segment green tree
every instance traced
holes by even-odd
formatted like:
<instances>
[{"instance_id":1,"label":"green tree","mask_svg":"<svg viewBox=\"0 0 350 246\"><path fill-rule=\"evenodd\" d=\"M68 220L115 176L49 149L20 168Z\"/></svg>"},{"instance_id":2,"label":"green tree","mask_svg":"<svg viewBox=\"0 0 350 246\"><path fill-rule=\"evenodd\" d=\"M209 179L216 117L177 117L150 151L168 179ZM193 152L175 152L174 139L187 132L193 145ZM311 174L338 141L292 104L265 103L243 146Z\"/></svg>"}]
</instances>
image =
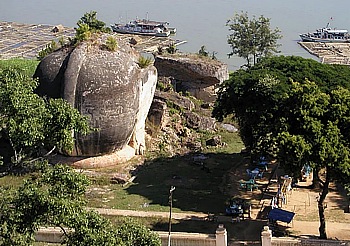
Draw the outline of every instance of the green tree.
<instances>
[{"instance_id":1,"label":"green tree","mask_svg":"<svg viewBox=\"0 0 350 246\"><path fill-rule=\"evenodd\" d=\"M77 22L78 27L76 29L76 33L75 38L71 41L73 45L83 41L85 41L89 39L96 33L109 33L112 31L111 30L108 26L107 28L104 22L97 19L97 12L95 11L90 11L89 13L85 13L83 17Z\"/></svg>"},{"instance_id":2,"label":"green tree","mask_svg":"<svg viewBox=\"0 0 350 246\"><path fill-rule=\"evenodd\" d=\"M97 19L97 12L95 11L90 11L89 13L85 13L83 17L77 22L77 24L80 28L81 25L87 25L92 32L104 32L108 33L112 31L111 30L108 26L107 28L105 22L101 21Z\"/></svg>"},{"instance_id":3,"label":"green tree","mask_svg":"<svg viewBox=\"0 0 350 246\"><path fill-rule=\"evenodd\" d=\"M230 33L228 37L228 44L232 47L232 52L228 55L230 56L235 54L247 60L247 67L251 66L251 61L253 61L253 66L261 57L266 57L278 52L277 48L280 46L276 42L282 37L278 28L271 30L270 25L270 19L261 15L258 19L254 15L252 19L249 19L248 14L243 12L239 14L237 12L233 18L227 21L226 26L228 26Z\"/></svg>"},{"instance_id":4,"label":"green tree","mask_svg":"<svg viewBox=\"0 0 350 246\"><path fill-rule=\"evenodd\" d=\"M25 246L34 244L34 234L41 226L55 226L61 228L64 233L63 243L70 246L85 246L98 245L113 246L136 245L160 246L161 244L159 237L141 225L135 224L131 221L124 224L119 228L112 225L110 221L93 211L85 209L86 202L84 194L89 183L87 177L75 171L68 166L58 165L51 167L43 163L41 171L37 173L32 174L32 177L25 181L17 190L13 191L9 189L1 189L0 194L3 199L0 200L0 245L14 245Z\"/></svg>"},{"instance_id":5,"label":"green tree","mask_svg":"<svg viewBox=\"0 0 350 246\"><path fill-rule=\"evenodd\" d=\"M259 155L264 154L269 154L277 157L282 166L297 178L304 164L308 163L314 169L314 178L321 184L321 191L318 202L320 225L319 230L321 238L327 238L325 227L324 202L329 190L330 181L342 181L341 176L349 177L350 171L350 142L348 138L350 127L350 95L348 79L350 71L347 67L334 66L319 63L301 58L291 57L276 57L267 59L246 70L240 70L233 74L229 80L221 87L216 104L214 108L213 115L220 120L227 116L232 115L238 122L240 129L240 133L246 145L251 148L253 154ZM339 72L339 76L331 78L330 74ZM316 82L310 82L309 78L318 77ZM320 170L324 170L321 175Z\"/></svg>"},{"instance_id":6,"label":"green tree","mask_svg":"<svg viewBox=\"0 0 350 246\"><path fill-rule=\"evenodd\" d=\"M117 238L119 238L124 242L123 246L135 246L133 245L142 246L160 246L161 242L159 236L154 232L142 225L130 219L128 219L124 221L124 222L117 230L117 235L116 233Z\"/></svg>"},{"instance_id":7,"label":"green tree","mask_svg":"<svg viewBox=\"0 0 350 246\"><path fill-rule=\"evenodd\" d=\"M26 166L30 167L33 158L41 157L46 154L48 150L58 149L68 151L72 151L74 140L73 132L84 134L88 133L91 129L88 124L86 117L81 116L77 110L73 108L65 101L61 99L43 99L33 92L37 85L37 81L32 79L18 68L0 68L0 141L10 146L9 150L1 151L0 154L4 156L4 164L13 163L7 166L9 169ZM42 152L47 149L46 153Z\"/></svg>"},{"instance_id":8,"label":"green tree","mask_svg":"<svg viewBox=\"0 0 350 246\"><path fill-rule=\"evenodd\" d=\"M90 27L86 24L85 23L78 25L78 28L76 29L75 42L80 42L85 41L91 38L92 33Z\"/></svg>"}]
</instances>

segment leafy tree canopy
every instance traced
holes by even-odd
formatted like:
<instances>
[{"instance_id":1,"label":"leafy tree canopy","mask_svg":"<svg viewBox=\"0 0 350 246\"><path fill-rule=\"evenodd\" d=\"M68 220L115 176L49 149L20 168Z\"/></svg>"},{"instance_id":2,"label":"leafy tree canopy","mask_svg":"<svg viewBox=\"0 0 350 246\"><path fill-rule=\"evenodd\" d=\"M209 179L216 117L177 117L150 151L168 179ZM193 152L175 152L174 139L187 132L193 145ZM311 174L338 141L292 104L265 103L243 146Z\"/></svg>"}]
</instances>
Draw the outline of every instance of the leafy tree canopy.
<instances>
[{"instance_id":1,"label":"leafy tree canopy","mask_svg":"<svg viewBox=\"0 0 350 246\"><path fill-rule=\"evenodd\" d=\"M33 174L32 177L25 181L21 187L14 191L8 188L1 189L0 194L3 199L0 200L0 245L15 245L22 246L33 245L34 241L34 234L40 227L47 226L55 226L61 228L64 233L63 243L70 246L89 246L93 245L118 246L132 245L147 246L161 246L161 241L157 235L144 227L130 220L125 222L121 227L116 227L111 224L109 220L90 210L85 209L86 202L84 196L89 181L86 176L79 173L64 165L58 165L51 167L41 162L41 171Z\"/></svg>"},{"instance_id":2,"label":"leafy tree canopy","mask_svg":"<svg viewBox=\"0 0 350 246\"><path fill-rule=\"evenodd\" d=\"M86 134L91 130L85 117L81 116L79 112L62 99L43 99L33 92L38 85L37 81L31 78L18 67L3 68L5 69L0 68L0 141L2 145L9 148L2 148L1 154L4 158L4 164L13 163L7 168L22 167L32 163L33 158L41 157L46 154L48 150L56 148L62 150L71 151L74 143L74 136L71 132ZM47 150L45 154L42 150Z\"/></svg>"},{"instance_id":3,"label":"leafy tree canopy","mask_svg":"<svg viewBox=\"0 0 350 246\"><path fill-rule=\"evenodd\" d=\"M92 32L103 32L110 33L111 31L111 30L108 26L107 28L105 22L101 21L97 19L97 12L95 11L90 11L89 13L85 13L83 17L77 22L78 27L78 31L81 27L87 28Z\"/></svg>"},{"instance_id":4,"label":"leafy tree canopy","mask_svg":"<svg viewBox=\"0 0 350 246\"><path fill-rule=\"evenodd\" d=\"M235 54L247 60L247 65L249 68L252 60L254 65L260 58L270 56L273 54L278 52L277 48L279 47L278 40L282 37L278 28L271 30L270 25L270 19L263 16L256 18L254 15L252 19L249 19L248 14L243 12L239 14L237 12L234 17L227 21L226 26L228 26L230 33L228 37L228 44L232 47L232 52L228 55L230 56Z\"/></svg>"},{"instance_id":5,"label":"leafy tree canopy","mask_svg":"<svg viewBox=\"0 0 350 246\"><path fill-rule=\"evenodd\" d=\"M323 64L298 57L275 57L265 59L252 68L245 70L240 70L232 74L230 79L223 84L220 90L213 114L216 118L221 119L232 114L239 124L240 132L245 143L256 155L269 154L277 157L283 167L297 178L304 164L309 164L314 170L314 176L321 183L322 191L318 201L320 220L320 238L326 238L324 210L324 201L328 192L329 183L333 180L344 181L340 177L344 176L349 177L350 171L350 141L348 137L350 132L350 92L349 81L350 69L345 66L338 66ZM321 177L318 172L322 169L326 170L325 175Z\"/></svg>"}]
</instances>

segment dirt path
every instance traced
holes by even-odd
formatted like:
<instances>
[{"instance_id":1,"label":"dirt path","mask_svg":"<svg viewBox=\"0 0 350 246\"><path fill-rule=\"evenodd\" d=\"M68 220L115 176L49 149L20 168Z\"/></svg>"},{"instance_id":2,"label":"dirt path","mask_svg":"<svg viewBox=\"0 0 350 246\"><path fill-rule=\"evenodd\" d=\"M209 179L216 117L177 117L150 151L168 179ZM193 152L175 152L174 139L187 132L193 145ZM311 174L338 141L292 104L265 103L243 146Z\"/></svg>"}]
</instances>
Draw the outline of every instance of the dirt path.
<instances>
[{"instance_id":1,"label":"dirt path","mask_svg":"<svg viewBox=\"0 0 350 246\"><path fill-rule=\"evenodd\" d=\"M169 218L169 212L140 211L128 210L109 209L101 208L91 208L96 211L100 214L102 215L121 216L144 217L158 217ZM203 213L172 213L172 218L178 220L207 220L208 216L207 214Z\"/></svg>"}]
</instances>

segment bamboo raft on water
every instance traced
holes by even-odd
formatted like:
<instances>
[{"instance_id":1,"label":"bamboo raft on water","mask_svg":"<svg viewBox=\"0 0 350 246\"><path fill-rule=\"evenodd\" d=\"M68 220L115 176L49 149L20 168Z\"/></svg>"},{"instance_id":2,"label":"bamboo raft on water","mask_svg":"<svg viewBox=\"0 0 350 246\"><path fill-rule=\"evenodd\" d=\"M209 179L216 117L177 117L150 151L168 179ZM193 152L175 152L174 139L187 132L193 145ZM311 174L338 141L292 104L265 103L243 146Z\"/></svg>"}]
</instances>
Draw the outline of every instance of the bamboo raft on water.
<instances>
[{"instance_id":1,"label":"bamboo raft on water","mask_svg":"<svg viewBox=\"0 0 350 246\"><path fill-rule=\"evenodd\" d=\"M333 43L311 42L299 42L299 44L311 54L317 56L320 60L322 63L329 64L335 64L350 65L350 43Z\"/></svg>"},{"instance_id":2,"label":"bamboo raft on water","mask_svg":"<svg viewBox=\"0 0 350 246\"><path fill-rule=\"evenodd\" d=\"M65 27L61 25L56 26L45 24L26 24L11 22L0 21L0 59L21 58L32 59L37 57L39 52L44 49L47 45L53 41L57 42L61 39L67 40L75 36L75 28ZM152 53L157 51L159 46L163 48L174 44L176 46L184 43L187 41L175 40L170 37L155 37L113 33L120 38L129 40L133 37L138 43L134 46L139 52Z\"/></svg>"}]
</instances>

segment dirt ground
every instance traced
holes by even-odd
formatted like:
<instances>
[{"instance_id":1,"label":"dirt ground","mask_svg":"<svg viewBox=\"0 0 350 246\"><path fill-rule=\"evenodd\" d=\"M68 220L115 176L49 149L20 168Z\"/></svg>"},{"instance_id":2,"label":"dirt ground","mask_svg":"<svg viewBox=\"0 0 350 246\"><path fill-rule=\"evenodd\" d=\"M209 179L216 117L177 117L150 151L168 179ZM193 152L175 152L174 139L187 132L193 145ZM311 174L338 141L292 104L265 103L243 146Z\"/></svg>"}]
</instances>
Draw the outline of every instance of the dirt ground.
<instances>
[{"instance_id":1,"label":"dirt ground","mask_svg":"<svg viewBox=\"0 0 350 246\"><path fill-rule=\"evenodd\" d=\"M244 233L238 238L248 238L252 237L253 232L260 232L266 221L272 198L276 195L278 181L280 177L285 175L284 171L278 167L277 163L270 163L262 178L255 180L259 187L252 191L241 188L238 181L249 180L246 169L252 169L255 167L250 165L248 158L246 161L234 167L228 174L228 183L222 192L231 196L236 196L250 200L252 204L251 217L255 224L247 221L236 225L237 233ZM318 230L319 226L317 200L320 191L310 189L311 180L310 178L303 182L296 183L298 185L286 194L286 203L279 208L296 213L291 223L278 222L278 228L286 232L286 236L317 238L319 234ZM327 207L325 211L326 221L326 231L329 239L350 240L350 214L347 207L348 203L346 197L332 184L329 194L327 195L326 202ZM222 216L227 220L227 216Z\"/></svg>"},{"instance_id":2,"label":"dirt ground","mask_svg":"<svg viewBox=\"0 0 350 246\"><path fill-rule=\"evenodd\" d=\"M286 235L291 236L314 238L319 237L319 222L317 202L319 191L310 189L311 177L304 182L298 182L296 187L286 193L286 200L285 204L280 204L279 208L296 213L291 223L278 222L278 228L286 232ZM235 186L230 189L230 195L235 196L243 197L252 201L252 211L251 213L252 219L259 220L267 218L268 211L271 210L271 199L277 194L278 181L284 174L282 169L280 169L276 163L269 164L268 170L264 172L263 178L256 181L259 185L259 189L255 189L251 192L239 187L239 180L249 180L246 169L253 169L248 162L231 171L230 176L231 183ZM350 214L348 211L348 203L346 197L332 184L326 199L326 208L325 212L326 222L326 231L329 239L350 240ZM262 228L256 228L259 230Z\"/></svg>"}]
</instances>

